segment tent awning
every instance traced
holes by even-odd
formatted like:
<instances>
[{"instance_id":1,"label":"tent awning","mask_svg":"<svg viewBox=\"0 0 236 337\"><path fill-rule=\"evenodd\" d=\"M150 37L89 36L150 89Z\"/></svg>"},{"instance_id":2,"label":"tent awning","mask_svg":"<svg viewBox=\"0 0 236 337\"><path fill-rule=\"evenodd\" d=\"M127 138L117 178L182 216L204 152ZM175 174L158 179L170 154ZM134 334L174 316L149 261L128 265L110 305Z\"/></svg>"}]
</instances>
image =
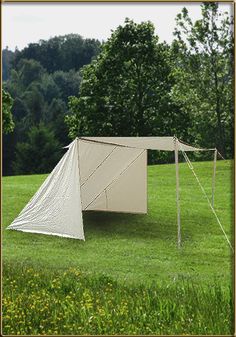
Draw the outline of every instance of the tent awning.
<instances>
[{"instance_id":1,"label":"tent awning","mask_svg":"<svg viewBox=\"0 0 236 337\"><path fill-rule=\"evenodd\" d=\"M152 150L173 151L175 150L175 140L178 138L172 137L79 137L80 139L88 141L101 143L106 144L111 144L119 146L123 146L128 147L148 150L148 149ZM178 139L178 150L191 151L198 151L215 150L213 149L200 148L194 147L183 142Z\"/></svg>"}]
</instances>

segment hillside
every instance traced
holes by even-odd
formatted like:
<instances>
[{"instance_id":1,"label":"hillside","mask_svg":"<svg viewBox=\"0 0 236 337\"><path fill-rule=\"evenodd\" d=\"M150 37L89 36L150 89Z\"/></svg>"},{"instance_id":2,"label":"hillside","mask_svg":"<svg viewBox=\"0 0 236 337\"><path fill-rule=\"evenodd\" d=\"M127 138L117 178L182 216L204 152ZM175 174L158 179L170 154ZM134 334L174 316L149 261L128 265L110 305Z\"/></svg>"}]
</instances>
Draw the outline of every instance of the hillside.
<instances>
[{"instance_id":1,"label":"hillside","mask_svg":"<svg viewBox=\"0 0 236 337\"><path fill-rule=\"evenodd\" d=\"M186 164L180 164L181 210L183 246L179 251L176 247L176 236L175 173L174 165L168 165L150 166L148 172L148 215L117 214L85 212L84 216L85 242L75 240L11 231L3 231L3 253L5 262L14 263L25 261L30 265L39 265L44 268L64 269L70 267L76 267L90 273L103 273L121 279L138 282L146 282L166 280L172 281L177 278L197 278L203 282L213 282L215 278L220 279L223 284L228 284L231 276L230 249L193 176ZM13 220L44 180L46 175L5 177L3 181L3 218L5 227ZM215 204L217 212L229 236L232 226L232 206L230 161L219 161L217 165L217 175ZM206 191L211 195L211 184L212 162L201 162L194 165Z\"/></svg>"}]
</instances>

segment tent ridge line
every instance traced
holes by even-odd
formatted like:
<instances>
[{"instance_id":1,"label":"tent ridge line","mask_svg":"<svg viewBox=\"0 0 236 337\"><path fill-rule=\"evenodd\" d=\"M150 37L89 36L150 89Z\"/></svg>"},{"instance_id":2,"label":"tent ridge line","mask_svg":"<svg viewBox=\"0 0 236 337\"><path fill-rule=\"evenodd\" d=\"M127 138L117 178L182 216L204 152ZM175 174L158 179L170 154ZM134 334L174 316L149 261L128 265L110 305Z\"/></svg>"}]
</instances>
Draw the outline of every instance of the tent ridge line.
<instances>
[{"instance_id":1,"label":"tent ridge line","mask_svg":"<svg viewBox=\"0 0 236 337\"><path fill-rule=\"evenodd\" d=\"M91 177L96 171L101 165L102 167L102 165L109 157L117 147L116 145L112 150L104 159L93 171L81 185L81 187L84 186L84 185Z\"/></svg>"},{"instance_id":2,"label":"tent ridge line","mask_svg":"<svg viewBox=\"0 0 236 337\"><path fill-rule=\"evenodd\" d=\"M102 144L107 145L112 145L126 148L143 149L145 149L142 147L137 147L133 145L127 145L121 144L117 142L107 141L107 142L103 140L93 139L89 137L76 137L86 142L90 142ZM173 140L173 144L176 140L181 144L189 147L193 149L186 150L189 151L212 151L216 149L214 148L197 148L179 139L178 138L178 137L174 135L175 136L162 137L164 138L168 138ZM174 147L174 143L173 145L173 149L156 149L154 150L163 151L175 151ZM156 139L154 138L162 138L161 136L159 137L140 137L143 138L150 138L154 140ZM115 137L118 138L131 138L129 137ZM141 138L139 137L130 137L133 138ZM152 148L145 148L146 150ZM100 138L101 137L94 137L96 138ZM107 138L105 137L105 136L101 138ZM106 137L108 138L110 138L110 137ZM177 150L180 151L180 149Z\"/></svg>"},{"instance_id":3,"label":"tent ridge line","mask_svg":"<svg viewBox=\"0 0 236 337\"><path fill-rule=\"evenodd\" d=\"M84 141L97 143L102 144L109 145L113 145L118 147L131 148L138 149L142 150L143 148L133 146L123 145L111 142L107 142L95 140L88 138L90 137L86 138L84 137L80 137L78 138Z\"/></svg>"},{"instance_id":4,"label":"tent ridge line","mask_svg":"<svg viewBox=\"0 0 236 337\"><path fill-rule=\"evenodd\" d=\"M139 153L137 157L129 163L129 164L124 170L120 172L120 174L113 179L97 196L88 204L84 210L88 210L87 209L101 194L115 181L132 165L146 150L144 150L140 153Z\"/></svg>"}]
</instances>

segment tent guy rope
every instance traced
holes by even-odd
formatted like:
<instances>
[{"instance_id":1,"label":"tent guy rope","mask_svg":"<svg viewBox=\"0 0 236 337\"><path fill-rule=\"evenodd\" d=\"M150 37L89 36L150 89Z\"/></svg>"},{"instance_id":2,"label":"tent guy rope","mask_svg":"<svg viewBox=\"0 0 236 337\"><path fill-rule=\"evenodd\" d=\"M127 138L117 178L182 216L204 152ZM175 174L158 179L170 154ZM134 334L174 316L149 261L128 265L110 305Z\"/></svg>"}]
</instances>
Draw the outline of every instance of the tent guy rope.
<instances>
[{"instance_id":1,"label":"tent guy rope","mask_svg":"<svg viewBox=\"0 0 236 337\"><path fill-rule=\"evenodd\" d=\"M217 215L210 200L207 195L207 194L200 181L195 171L194 170L193 166L185 151L182 148L181 144L180 143L180 147L183 155L188 165L188 166L192 172L198 183L200 187L203 194L207 200L208 203L219 225L225 237L228 244L232 251L233 253L234 251L234 250L228 237L218 216Z\"/></svg>"}]
</instances>

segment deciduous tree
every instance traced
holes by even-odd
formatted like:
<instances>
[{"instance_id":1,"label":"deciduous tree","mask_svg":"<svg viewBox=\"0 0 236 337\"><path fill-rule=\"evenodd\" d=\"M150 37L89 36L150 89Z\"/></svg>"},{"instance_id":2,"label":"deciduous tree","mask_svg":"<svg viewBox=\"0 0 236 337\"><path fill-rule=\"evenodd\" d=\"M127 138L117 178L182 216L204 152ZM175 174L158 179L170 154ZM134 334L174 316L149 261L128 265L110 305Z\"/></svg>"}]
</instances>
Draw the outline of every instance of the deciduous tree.
<instances>
[{"instance_id":1,"label":"deciduous tree","mask_svg":"<svg viewBox=\"0 0 236 337\"><path fill-rule=\"evenodd\" d=\"M15 173L20 174L25 174L30 173L32 174L49 172L53 169L60 157L61 151L60 144L56 139L53 132L49 130L46 126L41 123L37 127L35 126L30 129L27 136L27 141L23 142L17 143L16 148L16 158L13 164L13 168Z\"/></svg>"},{"instance_id":2,"label":"deciduous tree","mask_svg":"<svg viewBox=\"0 0 236 337\"><path fill-rule=\"evenodd\" d=\"M232 155L233 135L233 41L232 20L227 13L220 12L217 3L202 3L202 18L194 22L192 21L186 8L177 16L176 21L177 25L174 34L176 38L172 46L173 56L173 74L176 80L176 84L172 87L172 97L176 103L181 107L182 111L188 111L191 115L192 123L190 131L199 144L207 146L216 146L223 154Z\"/></svg>"},{"instance_id":3,"label":"deciduous tree","mask_svg":"<svg viewBox=\"0 0 236 337\"><path fill-rule=\"evenodd\" d=\"M126 19L124 26L119 26L104 45L100 54L90 65L84 67L82 71L83 77L78 97L70 97L69 104L71 114L67 116L67 121L72 138L79 134L87 135L114 136L144 136L173 134L178 118L178 112L175 105L171 102L170 91L172 85L169 49L165 43L158 43L158 38L154 32L154 27L151 22L135 23L131 20Z\"/></svg>"},{"instance_id":4,"label":"deciduous tree","mask_svg":"<svg viewBox=\"0 0 236 337\"><path fill-rule=\"evenodd\" d=\"M4 90L2 90L2 118L3 126L2 124L3 129L3 133L7 134L12 132L14 129L14 124L11 109L12 109L13 101L13 100L9 93Z\"/></svg>"}]
</instances>

